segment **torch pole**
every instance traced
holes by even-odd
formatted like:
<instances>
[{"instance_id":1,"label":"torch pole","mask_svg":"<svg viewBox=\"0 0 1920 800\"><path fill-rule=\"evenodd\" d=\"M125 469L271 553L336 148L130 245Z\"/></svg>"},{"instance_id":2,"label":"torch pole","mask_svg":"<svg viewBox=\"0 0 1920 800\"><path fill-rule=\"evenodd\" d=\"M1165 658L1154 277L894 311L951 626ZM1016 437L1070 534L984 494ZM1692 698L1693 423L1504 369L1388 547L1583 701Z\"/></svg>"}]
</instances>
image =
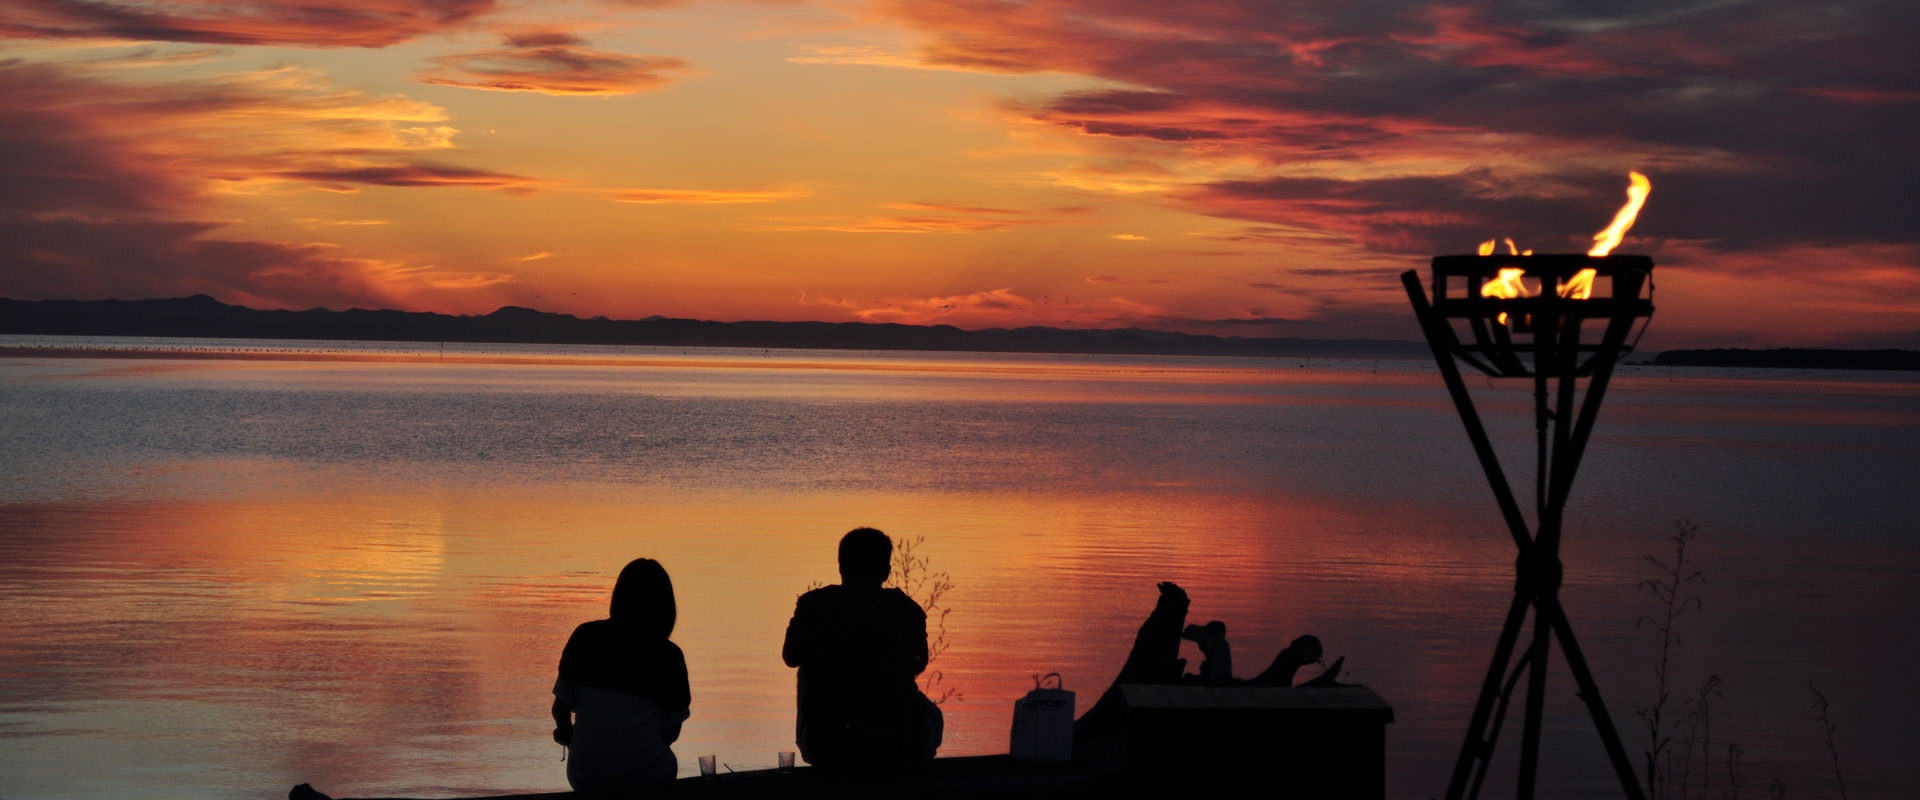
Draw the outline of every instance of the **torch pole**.
<instances>
[{"instance_id":1,"label":"torch pole","mask_svg":"<svg viewBox=\"0 0 1920 800\"><path fill-rule=\"evenodd\" d=\"M1556 638L1628 799L1644 800L1644 795L1557 595L1563 573L1558 554L1564 507L1615 361L1623 352L1633 318L1614 316L1592 361L1593 371L1584 400L1578 397L1580 319L1557 314L1560 298L1548 299L1542 313L1533 320L1537 455L1536 490L1537 526L1530 532L1455 363L1459 343L1450 324L1432 308L1414 271L1401 275L1418 320L1518 549L1515 593L1449 783L1447 800L1478 797L1509 695L1524 672L1528 679L1516 797L1527 800L1534 797L1550 649ZM1530 607L1533 611L1533 639L1508 680L1502 685ZM1634 297L1639 292L1637 279L1626 287Z\"/></svg>"}]
</instances>

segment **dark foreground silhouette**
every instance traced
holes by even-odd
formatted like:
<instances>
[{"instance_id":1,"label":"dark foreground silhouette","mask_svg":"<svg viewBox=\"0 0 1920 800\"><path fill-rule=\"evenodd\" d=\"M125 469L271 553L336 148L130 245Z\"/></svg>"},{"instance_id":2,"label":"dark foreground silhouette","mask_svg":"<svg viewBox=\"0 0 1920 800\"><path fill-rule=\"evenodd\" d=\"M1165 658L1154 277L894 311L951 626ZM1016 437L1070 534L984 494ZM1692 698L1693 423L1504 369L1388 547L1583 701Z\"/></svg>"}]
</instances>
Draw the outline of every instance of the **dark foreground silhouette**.
<instances>
[{"instance_id":1,"label":"dark foreground silhouette","mask_svg":"<svg viewBox=\"0 0 1920 800\"><path fill-rule=\"evenodd\" d=\"M1074 758L1069 762L1045 762L1002 755L931 759L942 738L939 711L919 690L915 679L927 664L925 614L904 592L881 588L890 567L891 542L877 530L862 528L843 537L840 553L842 583L808 592L798 601L783 650L787 663L800 668L797 740L811 767L740 772L673 781L672 792L681 797L887 798L967 798L979 796L1057 798L1171 795L1202 786L1240 786L1255 793L1292 797L1384 798L1384 727L1393 720L1392 708L1368 688L1337 683L1341 659L1312 681L1292 685L1299 668L1319 660L1323 648L1313 635L1296 639L1253 679L1234 679L1224 623L1184 624L1190 601L1182 587L1165 582L1114 685L1074 725ZM619 641L652 641L671 649L678 669L678 716L669 713L671 731L661 731L662 748L675 737L686 710L684 666L666 635L671 629L671 590L661 569L650 596L666 599L665 625L654 615L653 637ZM1182 637L1197 642L1206 660L1189 676L1178 654ZM613 618L581 626L583 631L629 618L623 611L627 594L617 587ZM291 790L290 800L329 800L306 783ZM562 800L570 793L507 795L495 800ZM661 787L646 783L627 796L643 796ZM569 781L587 795L570 762ZM562 681L568 681L568 661L563 658Z\"/></svg>"},{"instance_id":2,"label":"dark foreground silhouette","mask_svg":"<svg viewBox=\"0 0 1920 800\"><path fill-rule=\"evenodd\" d=\"M1132 650L1113 684L1074 725L1075 760L1099 759L1118 747L1125 723L1123 685L1177 684L1215 686L1292 686L1295 674L1304 665L1320 661L1323 647L1316 636L1300 636L1278 653L1268 667L1252 679L1242 680L1232 677L1230 644L1226 640L1224 623L1215 620L1203 625L1185 625L1190 599L1184 589L1172 582L1161 582L1159 599L1137 634ZM1182 638L1197 642L1205 658L1197 674L1185 674L1186 660L1178 657ZM1335 686L1343 658L1308 685Z\"/></svg>"},{"instance_id":3,"label":"dark foreground silhouette","mask_svg":"<svg viewBox=\"0 0 1920 800\"><path fill-rule=\"evenodd\" d=\"M567 778L573 789L585 796L630 796L669 785L677 775L677 761L669 746L678 737L691 705L688 676L683 653L669 638L675 622L676 610L670 578L657 560L637 559L623 569L613 590L609 618L580 624L570 637L561 655L552 708L555 741L568 747Z\"/></svg>"},{"instance_id":4,"label":"dark foreground silhouette","mask_svg":"<svg viewBox=\"0 0 1920 800\"><path fill-rule=\"evenodd\" d=\"M882 531L860 527L841 538L838 555L842 582L802 594L789 624L782 652L786 665L798 668L796 739L802 757L810 764L834 772L864 775L899 774L931 761L942 739L941 712L919 689L916 678L928 665L926 616L920 605L896 588L882 588L891 570L892 542Z\"/></svg>"}]
</instances>

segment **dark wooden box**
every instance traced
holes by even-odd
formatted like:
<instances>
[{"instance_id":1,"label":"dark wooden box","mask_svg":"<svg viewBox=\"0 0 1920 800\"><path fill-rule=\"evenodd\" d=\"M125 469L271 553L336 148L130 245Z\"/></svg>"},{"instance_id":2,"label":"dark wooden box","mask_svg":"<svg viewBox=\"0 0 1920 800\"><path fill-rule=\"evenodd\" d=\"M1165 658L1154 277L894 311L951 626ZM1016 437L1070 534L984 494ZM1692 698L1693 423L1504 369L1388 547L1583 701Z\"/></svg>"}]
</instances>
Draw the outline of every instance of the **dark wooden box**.
<instances>
[{"instance_id":1,"label":"dark wooden box","mask_svg":"<svg viewBox=\"0 0 1920 800\"><path fill-rule=\"evenodd\" d=\"M1392 707L1365 686L1291 687L1128 684L1121 686L1125 720L1126 768L1150 781L1200 785L1220 781L1251 781L1269 798L1384 798L1385 725L1393 721Z\"/></svg>"}]
</instances>

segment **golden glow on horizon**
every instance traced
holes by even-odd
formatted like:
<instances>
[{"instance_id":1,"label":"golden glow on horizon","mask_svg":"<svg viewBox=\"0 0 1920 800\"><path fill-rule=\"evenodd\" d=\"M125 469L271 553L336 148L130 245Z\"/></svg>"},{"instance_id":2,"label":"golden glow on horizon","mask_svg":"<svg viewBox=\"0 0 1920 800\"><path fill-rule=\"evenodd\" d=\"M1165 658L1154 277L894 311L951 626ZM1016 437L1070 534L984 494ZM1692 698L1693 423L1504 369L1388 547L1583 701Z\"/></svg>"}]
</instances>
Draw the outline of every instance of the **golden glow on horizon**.
<instances>
[{"instance_id":1,"label":"golden glow on horizon","mask_svg":"<svg viewBox=\"0 0 1920 800\"><path fill-rule=\"evenodd\" d=\"M1118 40L1228 42L1247 32L1208 17L1178 23L1156 10L1129 17L1094 4L1035 7L1023 23L963 13L955 4L747 4L719 13L698 4L631 4L600 14L487 3L458 4L473 18L442 19L373 0L346 0L339 19L284 19L271 3L199 6L148 41L114 41L92 16L48 5L40 22L56 39L8 39L0 90L10 129L33 133L0 184L24 219L89 230L4 254L26 266L0 281L5 296L168 297L199 293L262 308L388 308L474 314L513 304L586 317L881 321L966 327L1142 327L1224 335L1405 338L1398 296L1376 270L1404 267L1408 252L1441 251L1452 230L1529 196L1554 204L1598 165L1621 161L1685 175L1732 174L1752 164L1728 146L1580 134L1504 121L1464 122L1411 106L1361 113L1327 104L1274 104L1242 90L1249 80L1287 92L1322 93L1334 68L1368 70L1347 40L1289 41L1290 69L1248 77L1245 63L1199 54L1175 68L1108 58ZM1452 37L1479 30L1470 50L1505 39L1469 23L1483 12L1454 10L1433 37L1396 39L1442 68L1565 75L1604 64L1521 49L1463 57ZM1913 260L1871 260L1885 249L1847 243L1859 270L1909 268ZM33 162L90 166L40 189ZM1716 269L1746 269L1767 259L1746 251L1714 254ZM134 252L153 263L127 270L106 253ZM1501 236L1487 253L1529 254ZM1900 327L1838 316L1833 326ZM1782 291L1760 281L1739 296Z\"/></svg>"}]
</instances>

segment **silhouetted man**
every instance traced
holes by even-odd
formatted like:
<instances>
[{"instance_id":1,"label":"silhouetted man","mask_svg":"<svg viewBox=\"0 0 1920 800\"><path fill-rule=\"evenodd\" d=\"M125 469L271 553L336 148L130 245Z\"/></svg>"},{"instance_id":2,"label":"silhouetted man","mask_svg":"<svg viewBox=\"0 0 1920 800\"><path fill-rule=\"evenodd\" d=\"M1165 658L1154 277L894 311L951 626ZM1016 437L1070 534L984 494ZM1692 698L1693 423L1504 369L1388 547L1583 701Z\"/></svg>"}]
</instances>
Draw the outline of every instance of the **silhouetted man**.
<instances>
[{"instance_id":1,"label":"silhouetted man","mask_svg":"<svg viewBox=\"0 0 1920 800\"><path fill-rule=\"evenodd\" d=\"M783 655L786 665L798 668L797 744L805 761L819 768L860 773L890 772L913 768L931 758L940 741L940 711L920 692L916 679L928 664L926 615L919 605L898 589L881 587L891 572L892 542L882 531L861 527L846 534L838 545L841 583L807 592L799 598L784 641Z\"/></svg>"}]
</instances>

